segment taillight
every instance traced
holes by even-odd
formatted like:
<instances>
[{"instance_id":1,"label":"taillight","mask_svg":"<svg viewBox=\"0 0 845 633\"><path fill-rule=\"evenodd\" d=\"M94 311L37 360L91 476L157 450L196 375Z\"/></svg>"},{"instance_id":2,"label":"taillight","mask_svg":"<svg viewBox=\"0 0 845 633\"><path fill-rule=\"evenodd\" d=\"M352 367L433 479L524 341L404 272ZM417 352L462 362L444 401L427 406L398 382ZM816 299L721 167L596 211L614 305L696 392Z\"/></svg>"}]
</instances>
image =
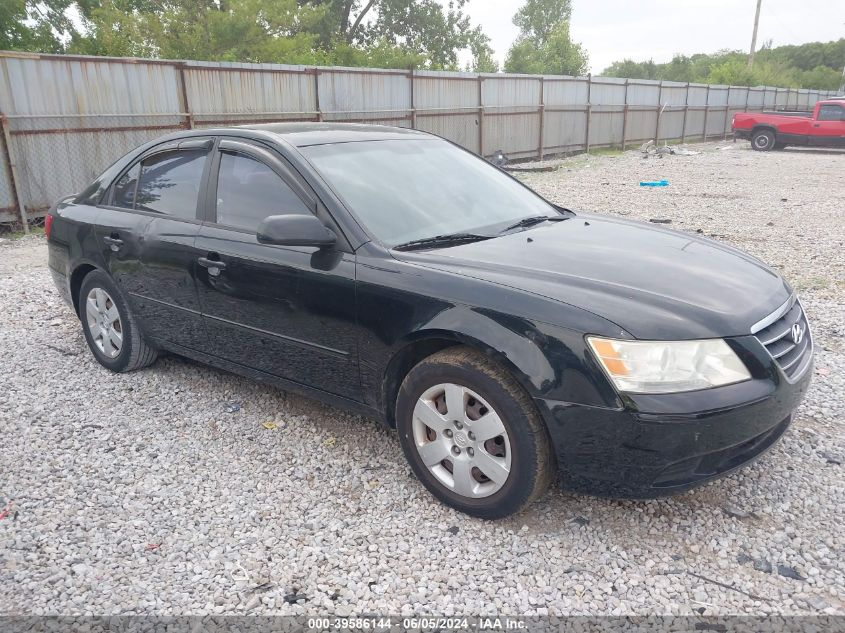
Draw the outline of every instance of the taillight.
<instances>
[{"instance_id":1,"label":"taillight","mask_svg":"<svg viewBox=\"0 0 845 633\"><path fill-rule=\"evenodd\" d=\"M53 216L49 213L45 216L44 227L45 236L49 239L51 232L53 220Z\"/></svg>"}]
</instances>

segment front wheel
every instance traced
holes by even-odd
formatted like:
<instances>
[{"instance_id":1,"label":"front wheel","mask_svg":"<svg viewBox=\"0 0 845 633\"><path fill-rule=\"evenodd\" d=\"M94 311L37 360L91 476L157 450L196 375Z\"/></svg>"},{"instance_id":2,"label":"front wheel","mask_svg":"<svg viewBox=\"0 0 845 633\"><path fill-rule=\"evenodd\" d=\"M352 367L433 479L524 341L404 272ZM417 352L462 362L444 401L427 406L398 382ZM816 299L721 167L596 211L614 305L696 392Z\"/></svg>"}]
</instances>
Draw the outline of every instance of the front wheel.
<instances>
[{"instance_id":1,"label":"front wheel","mask_svg":"<svg viewBox=\"0 0 845 633\"><path fill-rule=\"evenodd\" d=\"M89 273L82 282L78 299L79 311L86 340L96 360L105 367L116 372L125 372L142 368L154 363L158 353L146 343L123 295L108 275L101 271L96 270Z\"/></svg>"},{"instance_id":2,"label":"front wheel","mask_svg":"<svg viewBox=\"0 0 845 633\"><path fill-rule=\"evenodd\" d=\"M507 372L480 353L464 346L442 351L424 360L410 371L400 387L396 408L397 429L403 450L415 474L432 494L446 504L468 514L485 519L497 519L519 512L546 490L554 473L554 461L547 433L531 398Z\"/></svg>"},{"instance_id":3,"label":"front wheel","mask_svg":"<svg viewBox=\"0 0 845 633\"><path fill-rule=\"evenodd\" d=\"M759 151L767 151L772 150L775 146L775 134L770 130L761 130L754 132L751 141L751 145L754 150Z\"/></svg>"}]
</instances>

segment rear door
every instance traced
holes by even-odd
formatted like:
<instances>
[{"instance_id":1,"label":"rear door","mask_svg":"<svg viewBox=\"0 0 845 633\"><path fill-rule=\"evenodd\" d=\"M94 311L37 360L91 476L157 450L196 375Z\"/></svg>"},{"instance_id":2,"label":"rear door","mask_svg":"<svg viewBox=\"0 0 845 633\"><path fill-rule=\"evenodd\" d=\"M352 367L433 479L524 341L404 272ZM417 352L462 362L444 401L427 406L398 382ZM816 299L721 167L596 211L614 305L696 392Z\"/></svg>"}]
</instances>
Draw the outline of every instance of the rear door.
<instances>
[{"instance_id":1,"label":"rear door","mask_svg":"<svg viewBox=\"0 0 845 633\"><path fill-rule=\"evenodd\" d=\"M195 261L194 242L201 223L198 216L203 192L208 176L213 139L192 139L158 146L146 153L120 175L107 193L97 223L97 236L109 273L125 293L145 335L157 341L197 349L205 344L194 276Z\"/></svg>"},{"instance_id":2,"label":"rear door","mask_svg":"<svg viewBox=\"0 0 845 633\"><path fill-rule=\"evenodd\" d=\"M845 107L837 103L830 104L820 104L818 112L817 118L812 125L812 135L810 140L810 144L820 146L824 146L845 147Z\"/></svg>"},{"instance_id":3,"label":"rear door","mask_svg":"<svg viewBox=\"0 0 845 633\"><path fill-rule=\"evenodd\" d=\"M207 352L233 362L340 396L360 400L355 299L355 256L341 239L333 249L258 244L255 232L261 220L270 215L293 214L315 214L342 236L315 195L284 158L271 149L242 140L220 140L209 185L208 221L200 229L195 248L205 260L197 272L198 288L205 326L209 335Z\"/></svg>"}]
</instances>

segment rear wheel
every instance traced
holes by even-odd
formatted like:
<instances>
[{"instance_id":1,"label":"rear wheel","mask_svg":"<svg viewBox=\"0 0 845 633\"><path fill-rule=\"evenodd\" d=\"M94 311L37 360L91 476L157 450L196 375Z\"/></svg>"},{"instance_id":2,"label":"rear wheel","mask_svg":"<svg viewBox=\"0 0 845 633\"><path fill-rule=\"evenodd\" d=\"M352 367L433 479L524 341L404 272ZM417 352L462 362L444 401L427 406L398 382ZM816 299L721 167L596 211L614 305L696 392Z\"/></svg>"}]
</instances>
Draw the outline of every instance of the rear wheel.
<instances>
[{"instance_id":1,"label":"rear wheel","mask_svg":"<svg viewBox=\"0 0 845 633\"><path fill-rule=\"evenodd\" d=\"M488 519L500 518L519 512L546 490L554 471L553 459L547 433L531 398L507 372L476 351L460 347L447 349L424 360L411 370L401 386L397 401L396 416L400 442L413 471L431 493L444 503L470 515Z\"/></svg>"},{"instance_id":2,"label":"rear wheel","mask_svg":"<svg viewBox=\"0 0 845 633\"><path fill-rule=\"evenodd\" d=\"M754 132L751 139L751 144L753 149L759 151L768 151L775 148L775 134L770 130L759 130Z\"/></svg>"},{"instance_id":3,"label":"rear wheel","mask_svg":"<svg viewBox=\"0 0 845 633\"><path fill-rule=\"evenodd\" d=\"M157 352L143 340L140 330L121 292L108 275L101 271L96 270L89 273L83 280L79 293L78 304L85 337L90 349L98 362L105 367L116 372L124 372L143 368L153 363L157 357Z\"/></svg>"}]
</instances>

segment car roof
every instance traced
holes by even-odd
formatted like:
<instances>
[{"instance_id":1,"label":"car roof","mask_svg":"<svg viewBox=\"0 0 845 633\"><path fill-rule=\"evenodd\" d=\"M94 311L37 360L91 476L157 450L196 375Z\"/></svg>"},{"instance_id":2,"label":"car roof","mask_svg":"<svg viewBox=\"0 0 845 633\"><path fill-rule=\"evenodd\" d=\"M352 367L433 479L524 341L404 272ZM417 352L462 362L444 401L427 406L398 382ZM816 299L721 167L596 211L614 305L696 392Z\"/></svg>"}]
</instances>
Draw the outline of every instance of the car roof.
<instances>
[{"instance_id":1,"label":"car roof","mask_svg":"<svg viewBox=\"0 0 845 633\"><path fill-rule=\"evenodd\" d=\"M235 129L246 129L267 132L281 136L284 140L297 147L303 147L313 145L352 142L359 141L418 139L430 139L434 137L423 132L404 128L378 125L335 122L292 122L288 123L270 123L239 126Z\"/></svg>"}]
</instances>

